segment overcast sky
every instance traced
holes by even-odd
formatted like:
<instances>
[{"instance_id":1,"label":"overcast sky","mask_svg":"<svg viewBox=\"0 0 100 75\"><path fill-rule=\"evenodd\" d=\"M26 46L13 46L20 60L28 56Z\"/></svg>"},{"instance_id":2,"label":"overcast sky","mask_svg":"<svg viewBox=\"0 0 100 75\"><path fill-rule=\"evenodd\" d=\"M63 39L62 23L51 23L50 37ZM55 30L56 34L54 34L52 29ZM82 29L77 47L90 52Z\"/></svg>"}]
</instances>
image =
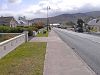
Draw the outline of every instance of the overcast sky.
<instances>
[{"instance_id":1,"label":"overcast sky","mask_svg":"<svg viewBox=\"0 0 100 75\"><path fill-rule=\"evenodd\" d=\"M0 16L16 16L14 17L19 16L26 16L28 18L37 18L46 17L46 10L47 6L50 6L51 9L49 11L49 16L53 16L66 13L77 13L84 12L95 11L99 11L100 9L100 0L0 0Z\"/></svg>"}]
</instances>

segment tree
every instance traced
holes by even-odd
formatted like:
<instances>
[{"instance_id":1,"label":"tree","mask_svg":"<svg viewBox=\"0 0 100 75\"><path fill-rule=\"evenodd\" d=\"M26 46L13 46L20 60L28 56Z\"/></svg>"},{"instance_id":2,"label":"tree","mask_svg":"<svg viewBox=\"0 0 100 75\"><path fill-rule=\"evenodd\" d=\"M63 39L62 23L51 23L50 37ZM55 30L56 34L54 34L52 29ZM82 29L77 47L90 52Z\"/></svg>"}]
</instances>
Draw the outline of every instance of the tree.
<instances>
[{"instance_id":1,"label":"tree","mask_svg":"<svg viewBox=\"0 0 100 75\"><path fill-rule=\"evenodd\" d=\"M43 22L39 21L39 22L34 23L35 27L39 29L43 28L45 24Z\"/></svg>"},{"instance_id":2,"label":"tree","mask_svg":"<svg viewBox=\"0 0 100 75\"><path fill-rule=\"evenodd\" d=\"M77 26L78 30L76 31L80 32L83 32L83 25L84 21L82 19L78 19L77 23L78 25Z\"/></svg>"},{"instance_id":3,"label":"tree","mask_svg":"<svg viewBox=\"0 0 100 75\"><path fill-rule=\"evenodd\" d=\"M77 24L79 25L77 26L83 28L83 23L85 22L81 19L78 19Z\"/></svg>"}]
</instances>

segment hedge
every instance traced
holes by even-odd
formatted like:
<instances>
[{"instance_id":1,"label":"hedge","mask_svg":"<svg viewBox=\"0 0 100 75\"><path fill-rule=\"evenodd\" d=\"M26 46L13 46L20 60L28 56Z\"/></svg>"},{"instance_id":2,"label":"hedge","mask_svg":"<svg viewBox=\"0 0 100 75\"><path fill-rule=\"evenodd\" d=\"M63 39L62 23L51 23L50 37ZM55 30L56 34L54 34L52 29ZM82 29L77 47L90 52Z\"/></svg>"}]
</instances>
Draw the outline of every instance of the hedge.
<instances>
[{"instance_id":1,"label":"hedge","mask_svg":"<svg viewBox=\"0 0 100 75\"><path fill-rule=\"evenodd\" d=\"M0 27L0 33L22 33L24 31L28 31L30 33L27 35L32 36L33 35L33 31L36 31L36 33L39 29L37 27L33 26L21 27L20 26L12 28L13 27L1 26Z\"/></svg>"}]
</instances>

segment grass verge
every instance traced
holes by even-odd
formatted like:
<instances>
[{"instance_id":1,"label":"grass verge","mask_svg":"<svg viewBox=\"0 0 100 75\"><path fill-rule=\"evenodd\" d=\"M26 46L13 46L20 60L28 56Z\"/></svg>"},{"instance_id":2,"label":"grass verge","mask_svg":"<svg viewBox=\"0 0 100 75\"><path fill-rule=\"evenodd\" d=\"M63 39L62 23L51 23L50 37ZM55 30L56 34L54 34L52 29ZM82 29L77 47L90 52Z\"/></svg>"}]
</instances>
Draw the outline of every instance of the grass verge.
<instances>
[{"instance_id":1,"label":"grass verge","mask_svg":"<svg viewBox=\"0 0 100 75\"><path fill-rule=\"evenodd\" d=\"M49 33L47 30L45 34L44 35L41 31L40 33L35 36L37 37L48 37L48 33Z\"/></svg>"},{"instance_id":2,"label":"grass verge","mask_svg":"<svg viewBox=\"0 0 100 75\"><path fill-rule=\"evenodd\" d=\"M3 58L1 59L0 60L0 75L43 75L43 68L45 56L46 48L46 43L42 43L38 42L38 43L36 42L32 43L34 42L30 42L26 43L20 46L13 51L11 52Z\"/></svg>"}]
</instances>

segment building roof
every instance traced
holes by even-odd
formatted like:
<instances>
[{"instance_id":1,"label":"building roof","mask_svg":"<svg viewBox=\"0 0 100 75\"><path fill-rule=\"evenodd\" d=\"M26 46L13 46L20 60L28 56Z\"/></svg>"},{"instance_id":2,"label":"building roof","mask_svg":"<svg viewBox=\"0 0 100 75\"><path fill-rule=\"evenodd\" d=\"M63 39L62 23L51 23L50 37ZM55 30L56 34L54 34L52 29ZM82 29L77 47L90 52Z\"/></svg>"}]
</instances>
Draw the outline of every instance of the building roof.
<instances>
[{"instance_id":1,"label":"building roof","mask_svg":"<svg viewBox=\"0 0 100 75\"><path fill-rule=\"evenodd\" d=\"M100 26L100 19L94 19L90 21L86 24L93 26Z\"/></svg>"},{"instance_id":2,"label":"building roof","mask_svg":"<svg viewBox=\"0 0 100 75\"><path fill-rule=\"evenodd\" d=\"M8 24L9 25L11 21L13 18L14 17L0 17L0 24Z\"/></svg>"},{"instance_id":3,"label":"building roof","mask_svg":"<svg viewBox=\"0 0 100 75\"><path fill-rule=\"evenodd\" d=\"M10 22L13 18L14 17L0 17L0 22Z\"/></svg>"},{"instance_id":4,"label":"building roof","mask_svg":"<svg viewBox=\"0 0 100 75\"><path fill-rule=\"evenodd\" d=\"M24 26L28 25L29 21L24 17L19 17L19 19L17 21L19 25L23 25Z\"/></svg>"}]
</instances>

